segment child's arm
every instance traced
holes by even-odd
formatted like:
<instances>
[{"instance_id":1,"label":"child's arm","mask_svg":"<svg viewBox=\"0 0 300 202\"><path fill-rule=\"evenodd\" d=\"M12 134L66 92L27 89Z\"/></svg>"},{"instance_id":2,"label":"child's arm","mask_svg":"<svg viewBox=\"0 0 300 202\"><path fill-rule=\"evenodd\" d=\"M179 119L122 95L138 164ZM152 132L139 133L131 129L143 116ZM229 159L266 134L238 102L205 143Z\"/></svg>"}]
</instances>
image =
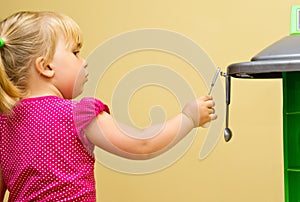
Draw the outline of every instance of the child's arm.
<instances>
[{"instance_id":1,"label":"child's arm","mask_svg":"<svg viewBox=\"0 0 300 202\"><path fill-rule=\"evenodd\" d=\"M146 159L154 157L172 147L188 134L194 127L201 126L217 117L215 115L211 116L214 111L212 108L215 105L210 96L206 96L200 98L185 108L187 113L181 113L161 124L154 125L142 130L137 129L118 123L107 113L103 112L96 117L89 125L86 130L86 135L91 142L97 146L107 151L126 158L135 159ZM195 126L195 122L198 124Z\"/></svg>"},{"instance_id":2,"label":"child's arm","mask_svg":"<svg viewBox=\"0 0 300 202\"><path fill-rule=\"evenodd\" d=\"M6 186L3 179L1 169L0 167L0 202L3 202L5 193L6 191Z\"/></svg>"}]
</instances>

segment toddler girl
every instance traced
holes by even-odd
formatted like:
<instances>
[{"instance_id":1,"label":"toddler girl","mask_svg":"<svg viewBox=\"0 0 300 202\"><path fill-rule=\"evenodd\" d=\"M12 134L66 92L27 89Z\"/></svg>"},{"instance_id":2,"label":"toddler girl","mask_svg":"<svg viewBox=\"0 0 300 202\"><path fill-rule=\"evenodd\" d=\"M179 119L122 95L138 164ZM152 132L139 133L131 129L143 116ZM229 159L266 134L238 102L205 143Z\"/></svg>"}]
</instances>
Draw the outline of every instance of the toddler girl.
<instances>
[{"instance_id":1,"label":"toddler girl","mask_svg":"<svg viewBox=\"0 0 300 202\"><path fill-rule=\"evenodd\" d=\"M184 137L195 127L201 126L210 121L216 119L214 112L214 102L210 96L204 96L187 104L179 114L161 124L157 124L141 130L135 129L115 121L109 113L109 108L99 100L94 98L84 98L80 101L71 100L81 93L88 76L86 61L79 55L82 44L82 38L79 26L67 16L51 12L18 12L0 22L0 201L3 201L5 190L9 191L9 201L96 201L96 196L94 174L94 160L93 151L95 145L116 155L132 159L146 159L151 158L165 151L174 145Z\"/></svg>"}]
</instances>

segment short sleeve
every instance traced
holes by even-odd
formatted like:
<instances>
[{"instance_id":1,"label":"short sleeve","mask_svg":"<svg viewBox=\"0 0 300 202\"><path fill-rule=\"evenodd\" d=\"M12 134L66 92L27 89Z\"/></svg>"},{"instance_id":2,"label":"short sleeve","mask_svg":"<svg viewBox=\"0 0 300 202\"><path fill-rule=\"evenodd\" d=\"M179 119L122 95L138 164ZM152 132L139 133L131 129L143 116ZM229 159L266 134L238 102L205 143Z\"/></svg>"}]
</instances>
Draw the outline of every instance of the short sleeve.
<instances>
[{"instance_id":1,"label":"short sleeve","mask_svg":"<svg viewBox=\"0 0 300 202\"><path fill-rule=\"evenodd\" d=\"M78 137L81 141L89 153L93 155L94 147L94 145L90 142L85 134L85 129L98 114L104 111L108 113L110 113L108 106L101 102L100 100L93 98L87 97L89 98L84 98L80 101L78 102L74 102L73 108L74 122Z\"/></svg>"}]
</instances>

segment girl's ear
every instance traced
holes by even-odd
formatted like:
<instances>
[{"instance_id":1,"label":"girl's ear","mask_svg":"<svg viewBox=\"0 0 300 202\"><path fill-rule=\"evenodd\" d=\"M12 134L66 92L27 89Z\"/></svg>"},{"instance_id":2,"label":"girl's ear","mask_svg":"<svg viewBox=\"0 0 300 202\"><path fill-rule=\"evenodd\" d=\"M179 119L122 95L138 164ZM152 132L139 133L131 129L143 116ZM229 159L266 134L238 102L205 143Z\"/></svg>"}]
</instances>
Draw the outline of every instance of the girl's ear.
<instances>
[{"instance_id":1,"label":"girl's ear","mask_svg":"<svg viewBox=\"0 0 300 202\"><path fill-rule=\"evenodd\" d=\"M55 72L54 71L51 67L50 64L47 64L44 57L38 57L35 61L35 67L37 71L39 74L44 76L48 78L52 78L53 77Z\"/></svg>"}]
</instances>

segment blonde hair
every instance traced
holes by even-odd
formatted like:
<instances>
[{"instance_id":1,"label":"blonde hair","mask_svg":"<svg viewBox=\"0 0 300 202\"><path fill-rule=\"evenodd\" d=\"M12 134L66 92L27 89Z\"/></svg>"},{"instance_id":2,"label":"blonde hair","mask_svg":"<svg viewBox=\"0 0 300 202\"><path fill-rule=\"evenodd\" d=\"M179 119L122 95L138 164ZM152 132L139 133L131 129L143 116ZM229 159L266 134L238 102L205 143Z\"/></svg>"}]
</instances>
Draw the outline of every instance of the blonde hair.
<instances>
[{"instance_id":1,"label":"blonde hair","mask_svg":"<svg viewBox=\"0 0 300 202\"><path fill-rule=\"evenodd\" d=\"M50 62L53 58L59 37L64 37L67 47L76 46L80 48L82 44L82 36L79 26L69 17L62 14L51 12L31 12L25 11L23 12L19 12L12 15L0 22L0 38L2 38L4 42L4 46L0 48L0 113L9 112L16 103L28 93L27 84L29 77L29 68L38 57L45 57L46 62Z\"/></svg>"}]
</instances>

